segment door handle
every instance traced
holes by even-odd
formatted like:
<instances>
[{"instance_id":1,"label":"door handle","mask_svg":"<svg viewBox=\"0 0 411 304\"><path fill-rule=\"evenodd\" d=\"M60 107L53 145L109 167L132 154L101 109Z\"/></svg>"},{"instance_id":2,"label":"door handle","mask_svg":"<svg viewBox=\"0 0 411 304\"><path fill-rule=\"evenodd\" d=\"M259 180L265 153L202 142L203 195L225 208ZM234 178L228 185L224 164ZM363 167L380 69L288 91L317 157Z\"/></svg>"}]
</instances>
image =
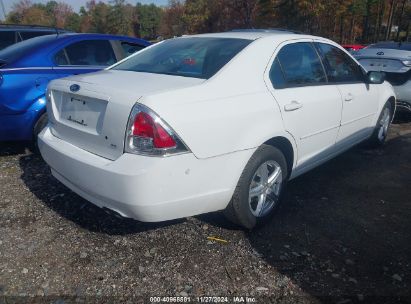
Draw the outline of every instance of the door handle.
<instances>
[{"instance_id":1,"label":"door handle","mask_svg":"<svg viewBox=\"0 0 411 304\"><path fill-rule=\"evenodd\" d=\"M287 111L294 111L299 109L302 108L303 105L300 103L296 101L292 101L292 102L284 106L284 110Z\"/></svg>"},{"instance_id":2,"label":"door handle","mask_svg":"<svg viewBox=\"0 0 411 304\"><path fill-rule=\"evenodd\" d=\"M348 101L352 101L354 98L354 97L351 93L348 93L345 98L345 101L350 102Z\"/></svg>"}]
</instances>

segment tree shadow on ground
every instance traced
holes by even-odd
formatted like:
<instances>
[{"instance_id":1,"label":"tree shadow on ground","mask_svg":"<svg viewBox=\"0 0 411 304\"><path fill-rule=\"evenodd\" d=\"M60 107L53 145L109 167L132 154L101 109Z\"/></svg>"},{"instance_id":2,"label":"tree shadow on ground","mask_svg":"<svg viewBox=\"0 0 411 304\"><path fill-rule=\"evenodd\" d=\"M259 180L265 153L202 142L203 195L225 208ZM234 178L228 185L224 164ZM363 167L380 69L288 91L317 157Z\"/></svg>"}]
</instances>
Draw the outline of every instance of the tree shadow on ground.
<instances>
[{"instance_id":1,"label":"tree shadow on ground","mask_svg":"<svg viewBox=\"0 0 411 304\"><path fill-rule=\"evenodd\" d=\"M32 146L30 142L26 142L18 141L14 142L12 141L9 141L5 142L0 142L0 156L9 156L16 155L25 154L31 151L32 150Z\"/></svg>"},{"instance_id":2,"label":"tree shadow on ground","mask_svg":"<svg viewBox=\"0 0 411 304\"><path fill-rule=\"evenodd\" d=\"M21 178L29 190L42 202L48 207L61 216L90 231L103 233L111 235L125 235L137 233L150 230L154 230L181 222L184 220L177 220L159 223L144 223L118 216L113 213L109 213L82 198L67 188L51 175L50 169L39 154L32 154L20 157L20 166L23 172Z\"/></svg>"}]
</instances>

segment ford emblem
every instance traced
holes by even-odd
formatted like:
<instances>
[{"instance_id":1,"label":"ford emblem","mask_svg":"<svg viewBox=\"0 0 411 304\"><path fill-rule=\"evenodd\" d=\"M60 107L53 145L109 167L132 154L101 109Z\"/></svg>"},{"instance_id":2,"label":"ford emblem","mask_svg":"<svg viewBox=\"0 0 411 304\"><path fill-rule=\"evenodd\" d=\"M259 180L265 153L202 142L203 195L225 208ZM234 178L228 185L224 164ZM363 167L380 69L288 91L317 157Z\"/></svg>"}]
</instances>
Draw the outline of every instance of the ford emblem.
<instances>
[{"instance_id":1,"label":"ford emblem","mask_svg":"<svg viewBox=\"0 0 411 304\"><path fill-rule=\"evenodd\" d=\"M380 56L384 55L384 52L378 52L377 55L381 55Z\"/></svg>"},{"instance_id":2,"label":"ford emblem","mask_svg":"<svg viewBox=\"0 0 411 304\"><path fill-rule=\"evenodd\" d=\"M80 90L80 86L76 84L74 84L70 86L70 91L73 92L78 92Z\"/></svg>"}]
</instances>

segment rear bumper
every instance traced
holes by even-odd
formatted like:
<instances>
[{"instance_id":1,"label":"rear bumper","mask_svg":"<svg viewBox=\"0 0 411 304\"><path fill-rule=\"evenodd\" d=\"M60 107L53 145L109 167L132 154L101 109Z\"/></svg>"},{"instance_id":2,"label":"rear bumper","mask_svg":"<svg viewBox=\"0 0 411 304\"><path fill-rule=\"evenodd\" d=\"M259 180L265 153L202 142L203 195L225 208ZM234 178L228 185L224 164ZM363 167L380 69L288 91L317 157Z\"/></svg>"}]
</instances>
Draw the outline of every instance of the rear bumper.
<instances>
[{"instance_id":1,"label":"rear bumper","mask_svg":"<svg viewBox=\"0 0 411 304\"><path fill-rule=\"evenodd\" d=\"M254 150L248 150L210 159L199 160L192 154L185 154L163 158L140 156L126 153L114 161L108 160L74 146L54 136L47 126L39 136L39 148L44 159L50 165L53 175L61 182L78 194L99 207L106 207L124 216L147 222L154 222L175 219L224 209L230 200L242 170Z\"/></svg>"}]
</instances>

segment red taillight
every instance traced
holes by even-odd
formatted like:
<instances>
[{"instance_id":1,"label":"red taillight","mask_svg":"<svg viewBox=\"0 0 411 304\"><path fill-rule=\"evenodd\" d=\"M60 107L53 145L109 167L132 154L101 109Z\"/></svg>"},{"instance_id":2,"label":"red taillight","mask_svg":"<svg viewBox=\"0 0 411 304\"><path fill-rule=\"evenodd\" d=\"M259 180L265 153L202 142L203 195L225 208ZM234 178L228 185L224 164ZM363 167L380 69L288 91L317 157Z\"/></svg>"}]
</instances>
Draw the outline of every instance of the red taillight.
<instances>
[{"instance_id":1,"label":"red taillight","mask_svg":"<svg viewBox=\"0 0 411 304\"><path fill-rule=\"evenodd\" d=\"M153 111L144 105L136 103L134 106L130 114L127 127L124 152L152 156L166 156L189 152L189 150L172 128Z\"/></svg>"},{"instance_id":2,"label":"red taillight","mask_svg":"<svg viewBox=\"0 0 411 304\"><path fill-rule=\"evenodd\" d=\"M154 148L162 149L167 148L172 148L176 147L176 142L160 124L155 122L155 121L149 114L144 112L140 112L135 117L133 126L132 135L135 136L151 139L153 143Z\"/></svg>"}]
</instances>

